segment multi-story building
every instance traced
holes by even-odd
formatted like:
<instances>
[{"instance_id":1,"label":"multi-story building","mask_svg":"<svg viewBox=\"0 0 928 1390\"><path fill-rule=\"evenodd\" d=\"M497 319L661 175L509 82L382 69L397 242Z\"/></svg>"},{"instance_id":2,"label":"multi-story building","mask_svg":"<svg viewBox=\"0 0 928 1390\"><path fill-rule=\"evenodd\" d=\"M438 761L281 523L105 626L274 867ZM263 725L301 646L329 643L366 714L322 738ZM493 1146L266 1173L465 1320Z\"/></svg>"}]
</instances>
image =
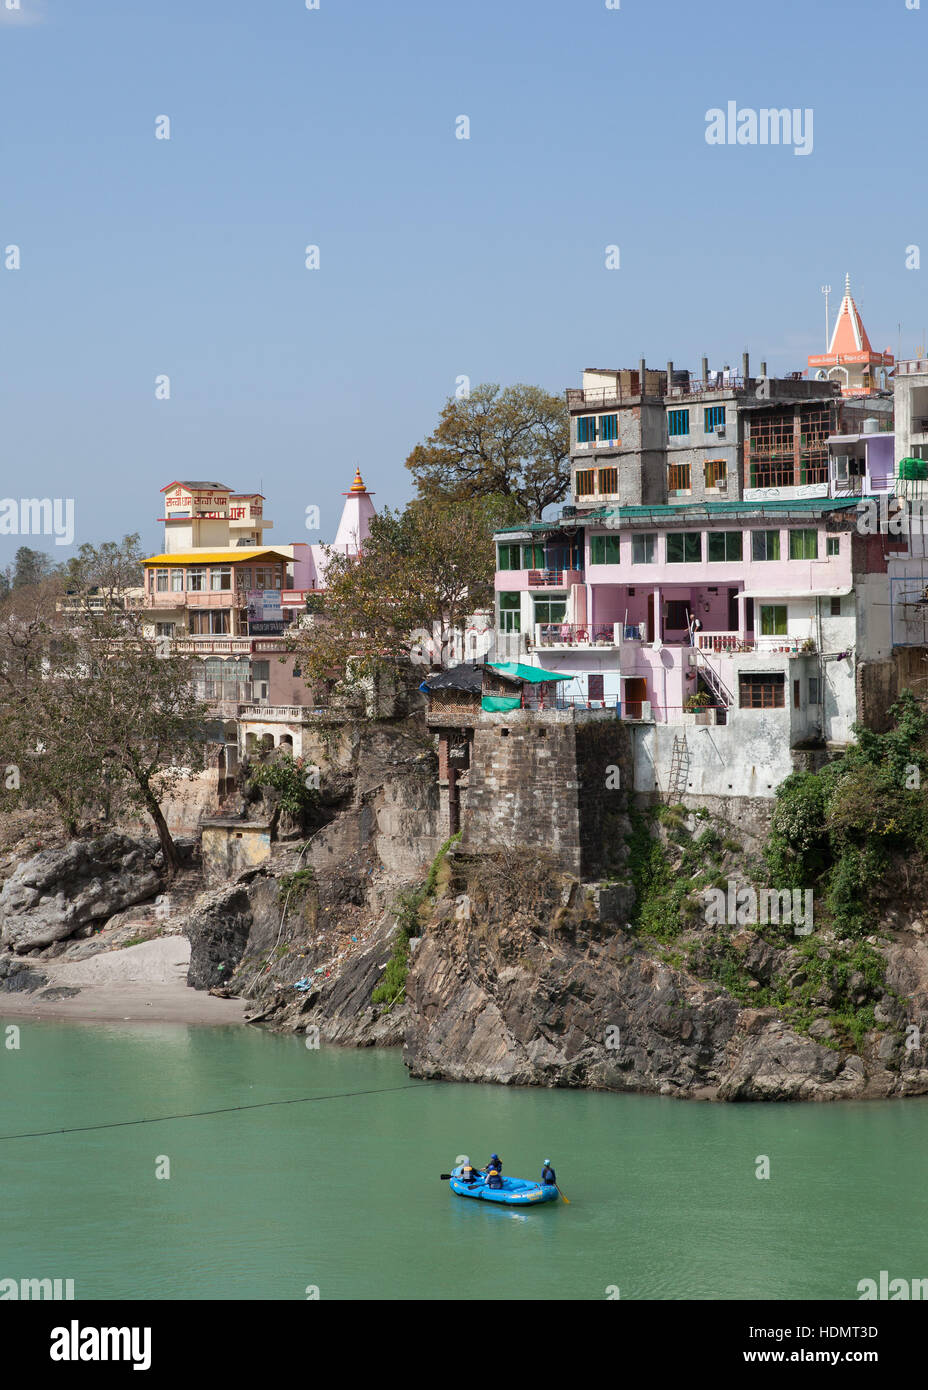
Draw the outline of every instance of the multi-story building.
<instances>
[{"instance_id":1,"label":"multi-story building","mask_svg":"<svg viewBox=\"0 0 928 1390\"><path fill-rule=\"evenodd\" d=\"M768 797L803 753L848 742L866 691L863 667L887 661L890 651L886 537L861 533L857 507L864 488L886 495L892 486L891 402L878 397L846 402L834 383L789 378L750 377L747 356L740 377L703 371L698 381L668 365L666 372L585 372L582 390L570 392L572 498L559 517L497 532L496 621L501 652L575 678L559 699L595 708L612 706L633 724L638 789ZM701 737L686 734L698 720Z\"/></svg>"}]
</instances>

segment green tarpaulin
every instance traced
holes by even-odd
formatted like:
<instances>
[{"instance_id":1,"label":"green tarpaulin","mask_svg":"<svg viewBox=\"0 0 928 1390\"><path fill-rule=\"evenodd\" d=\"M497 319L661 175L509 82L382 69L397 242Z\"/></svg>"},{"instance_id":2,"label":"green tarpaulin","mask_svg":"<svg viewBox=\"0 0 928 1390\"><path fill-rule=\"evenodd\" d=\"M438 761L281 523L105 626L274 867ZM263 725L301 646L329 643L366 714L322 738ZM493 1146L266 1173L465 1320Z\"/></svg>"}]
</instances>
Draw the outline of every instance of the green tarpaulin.
<instances>
[{"instance_id":1,"label":"green tarpaulin","mask_svg":"<svg viewBox=\"0 0 928 1390\"><path fill-rule=\"evenodd\" d=\"M482 696L481 709L488 712L506 712L521 707L521 696L511 697Z\"/></svg>"},{"instance_id":2,"label":"green tarpaulin","mask_svg":"<svg viewBox=\"0 0 928 1390\"><path fill-rule=\"evenodd\" d=\"M517 678L529 683L536 683L553 682L573 679L573 675L564 675L548 671L538 667L524 665L517 663L488 663L489 668L496 671L505 676Z\"/></svg>"}]
</instances>

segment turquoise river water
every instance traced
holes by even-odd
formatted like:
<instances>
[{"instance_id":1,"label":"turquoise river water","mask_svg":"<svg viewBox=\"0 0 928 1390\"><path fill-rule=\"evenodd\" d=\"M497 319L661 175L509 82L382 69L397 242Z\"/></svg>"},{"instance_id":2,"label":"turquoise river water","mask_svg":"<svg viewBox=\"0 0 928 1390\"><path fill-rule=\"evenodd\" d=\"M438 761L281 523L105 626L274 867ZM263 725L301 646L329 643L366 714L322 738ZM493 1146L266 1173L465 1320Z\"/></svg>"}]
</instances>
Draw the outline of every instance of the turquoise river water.
<instances>
[{"instance_id":1,"label":"turquoise river water","mask_svg":"<svg viewBox=\"0 0 928 1390\"><path fill-rule=\"evenodd\" d=\"M491 1284L501 1298L638 1299L855 1299L861 1278L928 1277L928 1101L734 1106L639 1096L412 1081L395 1050L306 1049L303 1039L243 1028L35 1023L18 1020L20 1047L0 1047L0 1168L3 1196L0 1278L71 1278L77 1299L274 1299L337 1298L454 1299ZM534 1177L549 1156L569 1201L517 1212L455 1197L438 1178L464 1152L483 1164L495 1148L511 1175ZM117 1123L211 1109L222 1113L139 1124ZM35 1132L96 1125L117 1126L46 1135ZM770 1178L757 1178L760 1155L769 1159ZM306 1103L264 1105L304 1097L329 1097Z\"/></svg>"}]
</instances>

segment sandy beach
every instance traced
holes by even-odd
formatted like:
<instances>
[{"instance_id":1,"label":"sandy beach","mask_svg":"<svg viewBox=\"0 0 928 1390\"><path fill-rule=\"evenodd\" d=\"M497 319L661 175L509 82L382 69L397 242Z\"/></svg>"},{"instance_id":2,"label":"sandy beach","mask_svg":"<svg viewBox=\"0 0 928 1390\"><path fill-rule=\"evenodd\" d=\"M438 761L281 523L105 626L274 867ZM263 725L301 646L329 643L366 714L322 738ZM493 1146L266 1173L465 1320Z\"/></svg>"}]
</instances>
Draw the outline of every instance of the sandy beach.
<instances>
[{"instance_id":1,"label":"sandy beach","mask_svg":"<svg viewBox=\"0 0 928 1390\"><path fill-rule=\"evenodd\" d=\"M242 1000L221 998L187 987L186 976L191 946L186 936L164 936L123 949L104 951L82 960L64 963L54 960L37 962L37 966L48 978L48 983L34 993L5 992L0 995L0 1016L90 1021L173 1022L191 1024L241 1024L247 1007ZM47 991L61 988L78 989L77 995L56 999L40 998Z\"/></svg>"}]
</instances>

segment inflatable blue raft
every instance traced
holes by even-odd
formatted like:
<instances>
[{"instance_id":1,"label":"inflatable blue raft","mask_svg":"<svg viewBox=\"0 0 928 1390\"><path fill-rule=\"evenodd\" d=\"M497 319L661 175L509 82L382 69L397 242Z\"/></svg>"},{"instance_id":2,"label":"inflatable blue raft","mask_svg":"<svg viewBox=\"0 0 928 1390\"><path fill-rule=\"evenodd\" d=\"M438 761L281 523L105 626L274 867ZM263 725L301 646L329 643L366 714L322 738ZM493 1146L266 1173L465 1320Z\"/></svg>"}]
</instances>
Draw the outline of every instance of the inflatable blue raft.
<instances>
[{"instance_id":1,"label":"inflatable blue raft","mask_svg":"<svg viewBox=\"0 0 928 1390\"><path fill-rule=\"evenodd\" d=\"M461 1178L462 1166L452 1169L449 1185L452 1191L464 1197L520 1206L556 1201L559 1195L556 1186L503 1176L501 1189L491 1189L487 1187L484 1174L475 1172L475 1180L470 1184Z\"/></svg>"}]
</instances>

